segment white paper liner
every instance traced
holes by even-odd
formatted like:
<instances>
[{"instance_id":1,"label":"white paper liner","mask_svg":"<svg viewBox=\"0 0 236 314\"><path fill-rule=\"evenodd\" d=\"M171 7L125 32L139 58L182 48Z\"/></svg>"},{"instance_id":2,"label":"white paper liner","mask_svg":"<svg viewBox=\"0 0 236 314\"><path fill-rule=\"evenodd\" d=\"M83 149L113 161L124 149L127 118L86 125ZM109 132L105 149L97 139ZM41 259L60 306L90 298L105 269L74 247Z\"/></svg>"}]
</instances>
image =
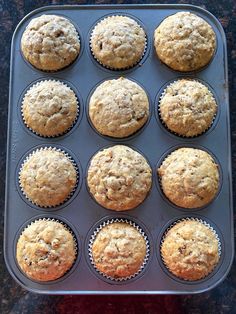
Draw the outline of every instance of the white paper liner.
<instances>
[{"instance_id":1,"label":"white paper liner","mask_svg":"<svg viewBox=\"0 0 236 314\"><path fill-rule=\"evenodd\" d=\"M97 62L105 68L110 69L108 70L121 71L128 70L136 66L143 58L147 50L147 35L145 31L143 28L137 21L130 17L125 15L121 15L117 14L119 15L111 15L99 21L94 27L90 35L89 44L90 50L93 57ZM119 68L111 67L102 63L99 59L97 59L93 51L92 46L92 41L93 33L98 25L105 20L114 17L128 17L136 22L140 29L143 29L143 30L145 34L145 43L143 53L140 58L139 60L138 60L132 65L125 67Z\"/></svg>"},{"instance_id":2,"label":"white paper liner","mask_svg":"<svg viewBox=\"0 0 236 314\"><path fill-rule=\"evenodd\" d=\"M141 273L145 267L148 261L150 253L150 248L149 241L147 236L141 228L135 223L134 222L127 219L119 218L115 218L113 219L107 220L103 222L100 226L96 228L91 237L89 241L89 255L90 261L93 266L98 273L107 279L108 279L114 282L123 282L131 279L135 277ZM115 223L126 223L134 227L143 237L146 243L146 255L145 255L143 263L140 268L137 272L131 275L126 277L114 278L110 276L109 276L97 269L95 263L93 259L92 249L93 243L96 238L96 237L100 230L101 230L106 226Z\"/></svg>"},{"instance_id":3,"label":"white paper liner","mask_svg":"<svg viewBox=\"0 0 236 314\"><path fill-rule=\"evenodd\" d=\"M183 138L187 138L189 139L198 137L206 133L212 126L215 120L217 114L218 108L217 102L213 94L207 85L196 79L186 78L183 77L167 85L165 89L162 92L159 98L157 108L158 115L161 122L164 127L171 133L179 137ZM188 80L194 82L200 83L206 87L207 87L208 91L211 95L215 102L217 107L215 115L213 116L211 124L204 130L202 132L192 136L186 136L178 133L170 129L162 118L160 107L161 102L166 93L166 89L170 87L176 83L177 82L182 80Z\"/></svg>"},{"instance_id":4,"label":"white paper liner","mask_svg":"<svg viewBox=\"0 0 236 314\"><path fill-rule=\"evenodd\" d=\"M25 93L21 103L21 113L22 119L26 127L33 133L41 137L46 138L55 138L64 135L70 131L75 125L78 119L80 112L80 106L77 95L76 94L72 88L64 82L59 80L50 79L48 80L42 80L32 85ZM25 98L29 92L37 86L38 86L43 82L54 82L61 83L72 91L76 99L77 105L77 112L74 120L72 124L63 132L53 135L49 136L41 134L35 131L35 130L28 126L28 125L25 120L23 110L23 105Z\"/></svg>"},{"instance_id":5,"label":"white paper liner","mask_svg":"<svg viewBox=\"0 0 236 314\"><path fill-rule=\"evenodd\" d=\"M166 236L169 230L177 224L184 221L196 221L203 224L204 225L213 232L218 243L218 251L219 259L220 261L221 253L221 242L219 237L217 233L213 227L210 224L203 220L199 218L191 217L187 217L185 218L179 219L174 222L167 228L162 236L161 242L160 245L160 253L161 259L163 263L166 268L172 275L181 280L189 282L195 282L203 279L206 278L212 273L219 263L219 260L218 262L210 272L205 276L199 279L195 280L186 279L179 277L172 272L168 267L168 266L165 261L164 258L161 253L163 244Z\"/></svg>"},{"instance_id":6,"label":"white paper liner","mask_svg":"<svg viewBox=\"0 0 236 314\"><path fill-rule=\"evenodd\" d=\"M56 147L52 147L50 146L48 147L42 147L37 149L31 153L26 157L21 165L18 177L19 177L19 183L20 189L25 198L33 204L42 208L55 208L67 202L73 195L78 185L79 179L79 171L76 163L73 159L68 153L61 149ZM21 185L20 179L21 173L25 164L30 158L32 156L36 153L40 151L45 151L43 150L48 150L60 152L64 154L72 164L76 172L76 183L73 189L64 201L56 205L52 206L43 206L38 204L28 197L28 196L24 191L23 187Z\"/></svg>"}]
</instances>

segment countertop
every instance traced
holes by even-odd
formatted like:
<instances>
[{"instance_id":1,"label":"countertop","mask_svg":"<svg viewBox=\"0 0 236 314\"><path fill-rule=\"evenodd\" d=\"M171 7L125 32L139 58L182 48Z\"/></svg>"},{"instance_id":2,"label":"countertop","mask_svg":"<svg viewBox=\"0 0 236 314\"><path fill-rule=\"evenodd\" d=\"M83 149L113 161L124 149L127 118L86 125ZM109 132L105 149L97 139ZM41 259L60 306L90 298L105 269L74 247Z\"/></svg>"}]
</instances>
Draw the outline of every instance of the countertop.
<instances>
[{"instance_id":1,"label":"countertop","mask_svg":"<svg viewBox=\"0 0 236 314\"><path fill-rule=\"evenodd\" d=\"M193 314L200 313L235 313L236 303L236 266L235 259L231 270L224 282L209 292L196 295L170 296L168 295L157 296L153 295L145 296L47 296L30 293L21 288L11 277L6 268L3 255L3 237L4 203L6 149L7 126L9 70L10 66L10 44L12 35L15 28L19 21L29 12L39 7L51 4L105 4L109 3L113 4L144 3L186 3L201 6L215 15L220 21L226 33L228 52L229 84L229 88L231 115L232 164L233 172L234 203L236 203L235 185L236 175L236 112L234 107L236 100L236 1L232 0L224 1L224 0L168 1L142 1L144 0L130 1L114 0L106 1L101 0L95 1L77 0L73 1L39 0L35 1L27 0L0 0L0 72L0 128L1 132L0 141L0 175L1 179L0 190L0 207L1 211L0 222L0 241L1 245L0 252L0 294L1 302L0 313L42 313L46 314L51 313L131 313L189 313Z\"/></svg>"}]
</instances>

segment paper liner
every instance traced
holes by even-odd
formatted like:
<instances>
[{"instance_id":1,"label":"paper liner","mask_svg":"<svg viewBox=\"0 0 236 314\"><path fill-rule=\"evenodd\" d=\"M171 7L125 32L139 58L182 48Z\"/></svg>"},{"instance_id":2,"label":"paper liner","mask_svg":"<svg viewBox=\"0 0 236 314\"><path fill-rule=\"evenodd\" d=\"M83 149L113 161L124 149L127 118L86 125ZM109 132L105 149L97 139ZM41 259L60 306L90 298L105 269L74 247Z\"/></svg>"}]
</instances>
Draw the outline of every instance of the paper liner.
<instances>
[{"instance_id":1,"label":"paper liner","mask_svg":"<svg viewBox=\"0 0 236 314\"><path fill-rule=\"evenodd\" d=\"M25 93L23 98L21 102L21 113L22 119L26 127L33 133L41 137L46 138L55 138L63 135L69 132L75 125L78 119L80 112L80 106L78 98L76 94L72 88L64 82L59 80L50 79L48 80L42 80L32 85ZM23 105L25 98L30 91L37 86L38 86L43 82L55 82L63 84L65 86L71 90L75 96L77 104L77 112L74 121L69 128L64 131L64 132L49 136L43 135L37 132L27 125L27 124L24 117L23 109Z\"/></svg>"},{"instance_id":2,"label":"paper liner","mask_svg":"<svg viewBox=\"0 0 236 314\"><path fill-rule=\"evenodd\" d=\"M171 133L179 137L183 138L187 138L189 139L198 137L206 133L212 126L215 120L217 114L218 108L217 102L213 94L207 85L196 79L186 78L183 77L167 85L160 95L157 107L157 111L159 118L159 119L164 127ZM206 87L207 87L208 91L211 95L215 102L217 107L215 115L213 116L211 124L203 131L201 133L191 136L186 136L178 133L170 129L167 125L162 118L160 108L161 101L165 95L166 93L166 89L170 87L175 83L184 79L184 80L188 80L190 81L200 83Z\"/></svg>"},{"instance_id":3,"label":"paper liner","mask_svg":"<svg viewBox=\"0 0 236 314\"><path fill-rule=\"evenodd\" d=\"M185 218L179 219L174 222L167 228L162 236L160 246L160 253L161 259L164 265L169 272L177 278L184 281L194 282L200 280L201 280L209 276L214 270L219 263L219 260L218 262L210 272L205 276L201 278L196 280L186 279L179 277L172 272L168 267L161 252L162 250L162 246L164 242L166 236L169 231L170 230L177 224L184 221L196 221L201 223L204 225L213 232L218 243L218 249L219 259L220 261L221 253L221 242L219 237L217 233L213 227L210 224L203 220L199 218L192 217L189 217Z\"/></svg>"},{"instance_id":4,"label":"paper liner","mask_svg":"<svg viewBox=\"0 0 236 314\"><path fill-rule=\"evenodd\" d=\"M55 208L65 203L71 198L75 191L78 185L79 179L79 171L76 163L73 159L68 153L61 149L56 147L52 147L50 146L48 147L42 147L37 149L28 155L24 160L20 167L19 176L18 174L19 182L19 186L21 191L25 198L33 204L42 208ZM29 198L26 193L25 193L23 188L21 185L20 179L21 173L26 162L36 153L40 151L44 151L45 150L57 151L64 154L72 164L76 172L76 183L73 189L64 201L56 205L52 206L43 206L38 204Z\"/></svg>"},{"instance_id":5,"label":"paper liner","mask_svg":"<svg viewBox=\"0 0 236 314\"><path fill-rule=\"evenodd\" d=\"M99 274L108 279L114 282L123 282L131 279L135 277L141 273L145 267L148 261L150 253L150 248L149 241L147 236L144 232L137 224L130 220L121 218L114 218L116 219L112 219L104 221L100 226L96 228L91 237L89 241L89 257L90 261L94 268ZM101 230L106 226L114 223L125 223L130 225L134 227L143 237L146 243L146 255L145 255L143 263L138 271L132 275L131 275L127 277L114 278L110 276L109 276L97 269L94 260L93 261L92 247L95 239L100 230Z\"/></svg>"},{"instance_id":6,"label":"paper liner","mask_svg":"<svg viewBox=\"0 0 236 314\"><path fill-rule=\"evenodd\" d=\"M46 283L54 281L62 278L71 270L75 263L78 256L78 243L75 235L72 229L64 222L60 220L53 218L38 218L40 219L33 220L26 226L22 229L18 237L17 242L18 244L18 241L23 233L28 227L32 225L36 222L41 221L51 221L59 223L72 235L73 239L75 253L75 257L73 262L70 268L61 276L53 280L46 280L48 281L41 280L39 281L27 276L27 275L21 267L17 260L17 263L22 272L31 280L36 281L38 281L42 283Z\"/></svg>"},{"instance_id":7,"label":"paper liner","mask_svg":"<svg viewBox=\"0 0 236 314\"><path fill-rule=\"evenodd\" d=\"M102 19L97 23L96 24L91 32L89 41L89 45L91 53L94 59L101 65L105 68L110 70L117 71L121 71L128 70L132 68L138 64L143 58L147 50L147 35L145 31L141 25L133 18L125 15L121 15L117 14L118 15L111 15L106 17ZM102 63L99 59L97 59L93 51L92 46L92 41L93 33L97 26L98 25L105 20L114 17L118 17L128 17L136 22L139 27L144 31L145 35L145 43L143 53L140 58L139 60L138 60L132 65L126 67L118 68L111 67Z\"/></svg>"}]
</instances>

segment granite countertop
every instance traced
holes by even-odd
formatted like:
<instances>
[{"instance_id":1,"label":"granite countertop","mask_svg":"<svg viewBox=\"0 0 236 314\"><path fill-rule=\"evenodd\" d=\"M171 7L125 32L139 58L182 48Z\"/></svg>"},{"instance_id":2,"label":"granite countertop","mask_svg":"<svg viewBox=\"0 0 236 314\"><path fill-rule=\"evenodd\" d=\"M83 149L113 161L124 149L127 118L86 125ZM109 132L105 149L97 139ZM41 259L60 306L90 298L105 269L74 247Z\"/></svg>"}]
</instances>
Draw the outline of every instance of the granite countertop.
<instances>
[{"instance_id":1,"label":"granite countertop","mask_svg":"<svg viewBox=\"0 0 236 314\"><path fill-rule=\"evenodd\" d=\"M22 288L12 279L5 266L2 247L3 241L4 194L7 124L8 90L10 61L10 44L12 35L15 28L19 21L29 12L39 7L51 4L105 4L109 3L113 4L117 3L121 4L136 3L160 3L159 1L146 1L142 0L132 1L113 0L107 1L99 0L95 1L77 0L73 1L41 0L36 1L24 0L2 0L0 3L0 24L1 28L0 37L0 74L0 100L1 104L0 117L1 135L0 140L0 175L2 179L0 186L0 206L1 210L0 231L1 242L0 255L0 281L1 285L0 290L1 302L0 313L7 313L108 313L195 313L231 313L235 312L236 304L236 265L235 261L232 268L226 280L214 289L206 293L195 295L173 296L98 296L49 296L39 295L27 292ZM226 1L220 0L173 1L162 1L161 3L187 3L201 6L215 15L220 21L223 26L226 33L228 49L229 88L231 111L232 160L234 182L233 187L235 187L236 162L236 112L233 107L236 101L236 78L236 0L230 0ZM236 195L234 192L234 203L236 203Z\"/></svg>"}]
</instances>

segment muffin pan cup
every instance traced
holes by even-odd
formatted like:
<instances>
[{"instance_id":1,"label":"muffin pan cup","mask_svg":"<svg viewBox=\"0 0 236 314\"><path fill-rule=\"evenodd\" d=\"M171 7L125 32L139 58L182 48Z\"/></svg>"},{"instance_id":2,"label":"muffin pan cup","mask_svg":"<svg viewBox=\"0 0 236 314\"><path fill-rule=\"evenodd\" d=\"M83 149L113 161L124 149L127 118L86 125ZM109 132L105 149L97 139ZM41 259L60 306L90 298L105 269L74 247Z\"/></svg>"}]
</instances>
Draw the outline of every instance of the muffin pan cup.
<instances>
[{"instance_id":1,"label":"muffin pan cup","mask_svg":"<svg viewBox=\"0 0 236 314\"><path fill-rule=\"evenodd\" d=\"M27 290L44 294L186 294L203 292L213 288L225 278L230 269L233 259L234 246L231 161L231 154L226 41L223 29L217 19L210 13L200 8L189 5L149 5L50 6L38 9L26 16L17 27L12 39L7 153L4 252L6 264L12 277ZM146 157L152 169L154 181L148 196L140 206L126 212L119 213L103 208L92 199L86 186L86 168L93 155L99 150L120 143L143 153ZM48 283L35 282L22 273L17 264L15 254L15 244L22 228L40 217L54 218L66 222L72 229L79 242L79 255L71 271L62 278ZM156 174L157 167L167 153L177 148L186 146L203 149L215 156L220 170L220 188L215 200L203 208L187 210L173 206L162 194ZM151 114L148 122L142 130L133 136L117 140L97 134L91 126L86 116L87 109L80 104L88 105L87 100L94 86L105 80L123 76L140 84L150 97L150 114L155 109L155 115ZM219 263L211 274L202 280L191 282L176 279L166 269L160 257L161 238L168 227L176 220L195 217L210 224L219 236L221 244L221 255ZM150 252L147 264L137 277L118 283L104 279L91 265L88 246L88 240L97 226L106 220L118 219L131 220L139 225L148 237ZM206 67L195 72L183 73L172 70L158 60L153 44L153 37L156 27L168 16L180 11L189 11L198 15L207 21L214 29L217 39L217 46L214 57ZM75 161L79 170L79 183L74 194L67 202L54 208L42 208L33 204L25 198L20 189L18 178L20 167L26 156L41 147L55 147L67 152ZM209 130L195 138L183 138L170 133L163 125L158 116L157 108L158 102L157 95L161 95L163 86L180 78L189 77L203 82L210 86L217 101L218 111L216 118ZM28 87L41 79L48 80L60 80L71 86L75 86L79 94L79 102L84 115L81 111L77 122L67 134L53 138L43 138L33 133L24 125L20 110L22 98ZM82 50L74 63L60 71L46 72L35 69L23 58L20 48L20 43L23 32L31 19L42 14L57 14L67 17L79 30ZM93 58L89 46L89 39L93 26L109 15L128 15L140 21L147 34L147 49L143 58L139 64L128 70L116 71L104 68Z\"/></svg>"}]
</instances>

